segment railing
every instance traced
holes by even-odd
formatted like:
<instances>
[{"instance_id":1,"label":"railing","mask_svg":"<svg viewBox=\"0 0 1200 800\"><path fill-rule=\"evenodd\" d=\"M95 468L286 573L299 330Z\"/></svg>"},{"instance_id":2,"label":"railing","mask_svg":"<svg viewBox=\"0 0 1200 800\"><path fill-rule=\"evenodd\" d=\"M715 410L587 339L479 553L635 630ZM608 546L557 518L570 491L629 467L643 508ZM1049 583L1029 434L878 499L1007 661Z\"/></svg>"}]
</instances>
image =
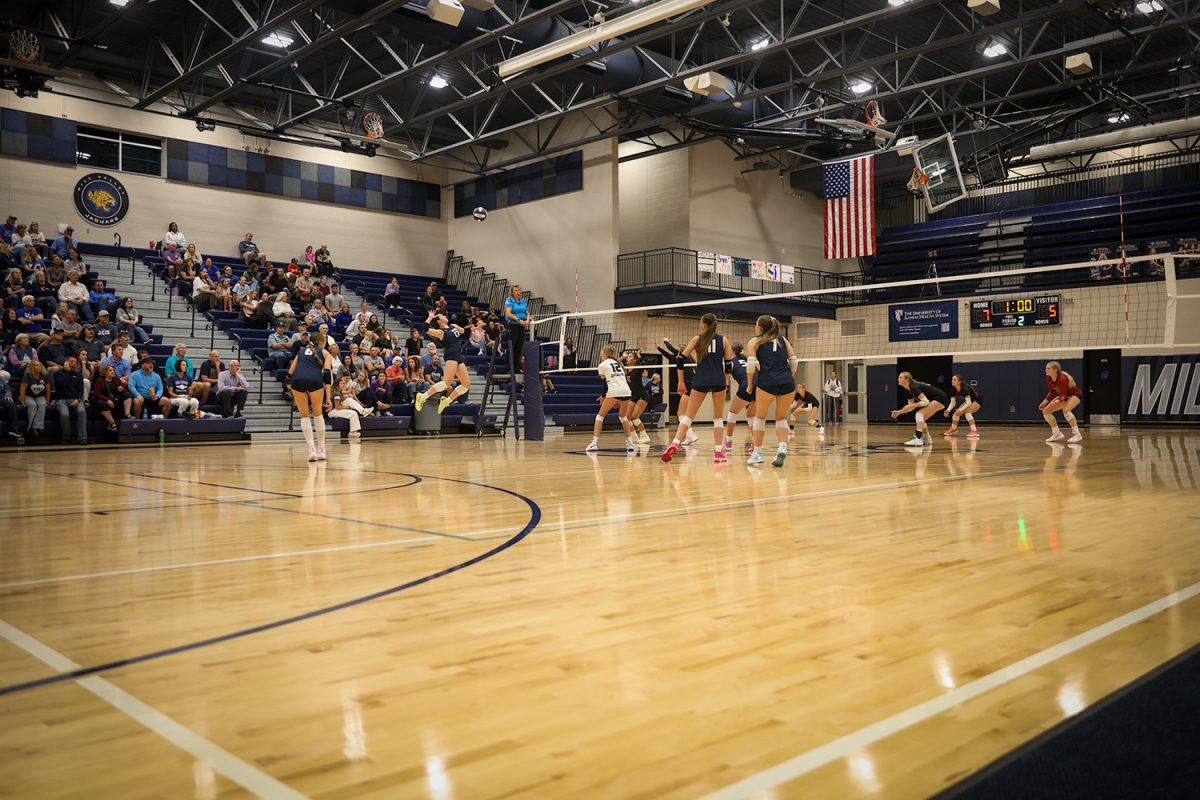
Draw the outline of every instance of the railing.
<instances>
[{"instance_id":1,"label":"railing","mask_svg":"<svg viewBox=\"0 0 1200 800\"><path fill-rule=\"evenodd\" d=\"M863 279L859 273L837 273L801 268L794 269L795 284L787 284L776 281L710 272L700 272L697 251L678 248L659 249L618 255L617 261L617 291L668 286L710 289L715 291L743 295L806 291L844 287L860 287ZM834 305L838 303L838 295L819 295L809 299L809 302Z\"/></svg>"}]
</instances>

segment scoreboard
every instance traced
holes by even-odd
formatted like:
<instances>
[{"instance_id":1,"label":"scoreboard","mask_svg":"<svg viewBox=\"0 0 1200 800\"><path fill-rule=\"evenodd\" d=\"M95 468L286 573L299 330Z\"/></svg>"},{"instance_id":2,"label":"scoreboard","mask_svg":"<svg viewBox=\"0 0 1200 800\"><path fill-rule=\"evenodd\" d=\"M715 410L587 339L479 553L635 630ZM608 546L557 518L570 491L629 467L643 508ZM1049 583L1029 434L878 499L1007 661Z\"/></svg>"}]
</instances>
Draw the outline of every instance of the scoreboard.
<instances>
[{"instance_id":1,"label":"scoreboard","mask_svg":"<svg viewBox=\"0 0 1200 800\"><path fill-rule=\"evenodd\" d=\"M1056 294L1049 295L1027 296L1000 300L986 300L970 301L970 329L1020 328L1061 324L1062 317L1061 296Z\"/></svg>"}]
</instances>

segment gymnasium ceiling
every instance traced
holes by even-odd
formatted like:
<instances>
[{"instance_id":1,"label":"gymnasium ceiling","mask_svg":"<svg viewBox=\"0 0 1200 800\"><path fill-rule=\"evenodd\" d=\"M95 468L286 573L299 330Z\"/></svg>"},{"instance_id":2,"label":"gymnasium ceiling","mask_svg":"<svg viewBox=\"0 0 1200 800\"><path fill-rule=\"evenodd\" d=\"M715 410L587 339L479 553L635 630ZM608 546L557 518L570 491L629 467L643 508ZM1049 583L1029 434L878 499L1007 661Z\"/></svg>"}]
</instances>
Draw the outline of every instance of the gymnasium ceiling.
<instances>
[{"instance_id":1,"label":"gymnasium ceiling","mask_svg":"<svg viewBox=\"0 0 1200 800\"><path fill-rule=\"evenodd\" d=\"M1007 156L1039 143L1189 116L1200 81L1200 0L1000 0L1001 9L990 16L975 15L964 0L720 0L501 81L495 67L506 58L592 25L597 11L612 19L650 4L588 0L498 0L490 12L469 8L457 28L429 20L422 2L366 2L362 0L131 0L127 2L50 0L9 4L7 25L32 29L42 36L44 64L95 75L113 89L112 101L128 107L163 109L268 136L296 136L334 146L363 148L361 117L370 110L382 115L386 131L380 155L484 172L615 136L673 149L714 138L724 141L751 168L800 171L836 154L871 149L871 144L824 136L815 118L862 118L865 102L876 99L899 136L955 133L961 157L1001 144ZM682 78L712 70L734 81L734 94L703 97L685 91ZM1093 73L1078 78L1064 70L1064 56L1084 50L1092 57ZM70 80L54 82L53 90L71 94ZM1006 52L984 54L998 43Z\"/></svg>"}]
</instances>

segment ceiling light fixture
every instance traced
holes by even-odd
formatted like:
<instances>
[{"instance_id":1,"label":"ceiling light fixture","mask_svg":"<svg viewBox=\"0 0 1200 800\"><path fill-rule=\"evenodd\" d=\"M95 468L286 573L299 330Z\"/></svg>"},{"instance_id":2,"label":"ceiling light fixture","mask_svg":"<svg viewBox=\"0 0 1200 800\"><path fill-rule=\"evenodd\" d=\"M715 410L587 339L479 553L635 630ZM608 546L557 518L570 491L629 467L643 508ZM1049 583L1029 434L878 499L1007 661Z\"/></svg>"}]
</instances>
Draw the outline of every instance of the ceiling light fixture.
<instances>
[{"instance_id":1,"label":"ceiling light fixture","mask_svg":"<svg viewBox=\"0 0 1200 800\"><path fill-rule=\"evenodd\" d=\"M131 0L109 0L109 4L119 7L125 7Z\"/></svg>"},{"instance_id":2,"label":"ceiling light fixture","mask_svg":"<svg viewBox=\"0 0 1200 800\"><path fill-rule=\"evenodd\" d=\"M1002 42L993 42L984 49L983 53L985 57L994 58L1009 52L1007 46Z\"/></svg>"},{"instance_id":3,"label":"ceiling light fixture","mask_svg":"<svg viewBox=\"0 0 1200 800\"><path fill-rule=\"evenodd\" d=\"M272 32L261 39L262 43L278 48L285 49L291 45L294 40L287 35L279 32Z\"/></svg>"},{"instance_id":4,"label":"ceiling light fixture","mask_svg":"<svg viewBox=\"0 0 1200 800\"><path fill-rule=\"evenodd\" d=\"M864 94L872 89L872 85L864 81L859 81L851 86L851 91L858 95Z\"/></svg>"},{"instance_id":5,"label":"ceiling light fixture","mask_svg":"<svg viewBox=\"0 0 1200 800\"><path fill-rule=\"evenodd\" d=\"M758 51L763 49L770 44L770 40L767 38L763 38L756 41L750 45L750 51Z\"/></svg>"},{"instance_id":6,"label":"ceiling light fixture","mask_svg":"<svg viewBox=\"0 0 1200 800\"><path fill-rule=\"evenodd\" d=\"M1126 122L1130 120L1130 115L1125 112L1120 112L1122 113L1112 115L1107 118L1108 124L1118 124Z\"/></svg>"},{"instance_id":7,"label":"ceiling light fixture","mask_svg":"<svg viewBox=\"0 0 1200 800\"><path fill-rule=\"evenodd\" d=\"M1149 0L1149 2L1138 2L1135 7L1137 11L1143 14L1149 14L1165 10L1163 6L1158 0Z\"/></svg>"},{"instance_id":8,"label":"ceiling light fixture","mask_svg":"<svg viewBox=\"0 0 1200 800\"><path fill-rule=\"evenodd\" d=\"M897 7L905 4L911 1L909 0L887 0L889 6Z\"/></svg>"},{"instance_id":9,"label":"ceiling light fixture","mask_svg":"<svg viewBox=\"0 0 1200 800\"><path fill-rule=\"evenodd\" d=\"M448 85L448 81L444 78L437 74L434 74L428 81L429 86L435 89L440 89L444 88Z\"/></svg>"}]
</instances>

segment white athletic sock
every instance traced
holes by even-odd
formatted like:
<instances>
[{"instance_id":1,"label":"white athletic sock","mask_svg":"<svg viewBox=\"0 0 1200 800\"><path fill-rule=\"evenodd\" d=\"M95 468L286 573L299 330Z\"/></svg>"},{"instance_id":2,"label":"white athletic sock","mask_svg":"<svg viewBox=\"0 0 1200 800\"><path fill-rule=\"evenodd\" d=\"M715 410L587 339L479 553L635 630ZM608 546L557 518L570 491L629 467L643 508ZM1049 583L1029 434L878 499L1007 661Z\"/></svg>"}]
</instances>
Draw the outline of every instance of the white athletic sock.
<instances>
[{"instance_id":1,"label":"white athletic sock","mask_svg":"<svg viewBox=\"0 0 1200 800\"><path fill-rule=\"evenodd\" d=\"M786 442L781 442L778 444L777 451L780 452L787 452L788 446Z\"/></svg>"},{"instance_id":2,"label":"white athletic sock","mask_svg":"<svg viewBox=\"0 0 1200 800\"><path fill-rule=\"evenodd\" d=\"M313 431L311 421L309 417L301 417L300 422L300 426L307 445L310 450L314 448Z\"/></svg>"},{"instance_id":3,"label":"white athletic sock","mask_svg":"<svg viewBox=\"0 0 1200 800\"><path fill-rule=\"evenodd\" d=\"M312 418L312 425L314 429L317 446L322 449L324 449L326 437L326 429L323 415L314 415Z\"/></svg>"},{"instance_id":4,"label":"white athletic sock","mask_svg":"<svg viewBox=\"0 0 1200 800\"><path fill-rule=\"evenodd\" d=\"M644 429L644 423L640 419L631 420L633 424L635 428Z\"/></svg>"}]
</instances>

